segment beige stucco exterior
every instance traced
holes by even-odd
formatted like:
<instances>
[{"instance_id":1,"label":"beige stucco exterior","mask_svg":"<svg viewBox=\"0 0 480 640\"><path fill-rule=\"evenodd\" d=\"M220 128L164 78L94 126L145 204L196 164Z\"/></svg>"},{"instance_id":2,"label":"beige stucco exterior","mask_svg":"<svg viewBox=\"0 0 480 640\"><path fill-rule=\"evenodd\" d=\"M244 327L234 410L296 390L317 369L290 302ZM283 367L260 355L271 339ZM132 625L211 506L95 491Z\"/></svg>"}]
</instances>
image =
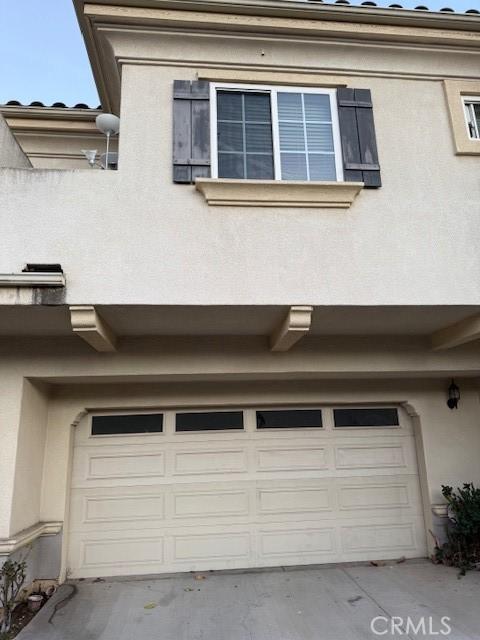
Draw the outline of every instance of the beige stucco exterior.
<instances>
[{"instance_id":1,"label":"beige stucco exterior","mask_svg":"<svg viewBox=\"0 0 480 640\"><path fill-rule=\"evenodd\" d=\"M27 168L32 165L13 135L7 123L0 113L0 167L8 167Z\"/></svg>"},{"instance_id":2,"label":"beige stucco exterior","mask_svg":"<svg viewBox=\"0 0 480 640\"><path fill-rule=\"evenodd\" d=\"M459 154L458 110L464 88L479 84L480 22L477 17L434 16L373 10L317 7L326 20L317 19L308 3L252 2L234 14L233 3L208 2L203 8L181 1L139 7L132 3L76 3L103 103L121 116L118 171L90 171L76 149L100 145L91 114L31 114L20 109L6 118L36 169L0 168L0 215L2 230L0 273L18 272L25 262L61 263L67 285L58 293L32 287L22 292L5 279L0 292L0 440L0 538L6 546L18 533L33 527L47 536L68 520L74 430L92 411L241 406L391 404L403 407L413 421L426 531L436 526L430 507L441 499L441 484L479 483L479 344L476 317L480 308L480 257L478 157ZM172 184L172 81L181 79L371 89L383 187L366 191L361 184L297 186L285 195L285 185L269 185L259 194L259 185L227 185L209 180L193 185ZM309 322L301 326L302 340L284 352L274 354L269 347L280 328L293 329L285 320L294 306L309 309ZM462 390L459 410L448 410L445 391L453 376ZM62 542L62 576L66 572L67 526ZM438 332L450 326L447 345ZM78 320L79 309L89 316L87 321ZM308 207L310 189L317 201Z\"/></svg>"}]
</instances>

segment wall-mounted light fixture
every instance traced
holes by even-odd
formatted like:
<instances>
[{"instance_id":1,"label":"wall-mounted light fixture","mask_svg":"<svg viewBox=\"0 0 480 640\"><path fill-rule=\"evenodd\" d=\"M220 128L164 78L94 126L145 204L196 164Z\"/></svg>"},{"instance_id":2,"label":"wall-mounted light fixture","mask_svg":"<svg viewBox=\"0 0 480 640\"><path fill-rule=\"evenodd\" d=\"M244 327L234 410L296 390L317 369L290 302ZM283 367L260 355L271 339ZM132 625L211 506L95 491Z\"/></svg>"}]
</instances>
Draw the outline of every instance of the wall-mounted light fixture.
<instances>
[{"instance_id":1,"label":"wall-mounted light fixture","mask_svg":"<svg viewBox=\"0 0 480 640\"><path fill-rule=\"evenodd\" d=\"M460 391L459 387L455 383L453 379L452 379L451 383L448 389L448 396L447 405L451 410L458 409L458 403L460 399Z\"/></svg>"}]
</instances>

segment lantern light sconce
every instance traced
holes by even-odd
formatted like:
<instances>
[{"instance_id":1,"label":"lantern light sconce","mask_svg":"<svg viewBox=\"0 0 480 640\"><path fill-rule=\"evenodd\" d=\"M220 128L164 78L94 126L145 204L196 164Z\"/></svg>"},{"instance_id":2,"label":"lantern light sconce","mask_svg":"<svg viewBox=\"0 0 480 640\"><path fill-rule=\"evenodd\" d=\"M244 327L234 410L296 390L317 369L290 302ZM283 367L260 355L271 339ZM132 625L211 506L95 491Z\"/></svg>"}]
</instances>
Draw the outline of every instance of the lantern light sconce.
<instances>
[{"instance_id":1,"label":"lantern light sconce","mask_svg":"<svg viewBox=\"0 0 480 640\"><path fill-rule=\"evenodd\" d=\"M452 379L451 383L448 389L448 396L447 405L451 410L458 409L458 403L460 399L460 391L459 387L455 383L453 379Z\"/></svg>"}]
</instances>

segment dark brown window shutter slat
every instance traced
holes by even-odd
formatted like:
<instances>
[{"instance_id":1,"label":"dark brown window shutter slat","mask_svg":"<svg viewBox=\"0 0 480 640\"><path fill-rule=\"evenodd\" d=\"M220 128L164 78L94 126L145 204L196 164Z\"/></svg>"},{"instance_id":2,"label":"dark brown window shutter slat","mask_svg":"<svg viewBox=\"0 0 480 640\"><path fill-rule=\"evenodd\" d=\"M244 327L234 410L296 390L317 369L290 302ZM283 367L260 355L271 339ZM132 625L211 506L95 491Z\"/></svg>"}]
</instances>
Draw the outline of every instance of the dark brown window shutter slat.
<instances>
[{"instance_id":1,"label":"dark brown window shutter slat","mask_svg":"<svg viewBox=\"0 0 480 640\"><path fill-rule=\"evenodd\" d=\"M175 80L173 91L173 181L177 183L193 183L197 177L210 177L210 117L209 94L209 81L191 81Z\"/></svg>"},{"instance_id":2,"label":"dark brown window shutter slat","mask_svg":"<svg viewBox=\"0 0 480 640\"><path fill-rule=\"evenodd\" d=\"M344 168L344 180L349 181L363 181L367 188L377 188L381 186L380 167L379 163L373 114L373 108L370 90L366 89L338 88L337 93L338 109Z\"/></svg>"}]
</instances>

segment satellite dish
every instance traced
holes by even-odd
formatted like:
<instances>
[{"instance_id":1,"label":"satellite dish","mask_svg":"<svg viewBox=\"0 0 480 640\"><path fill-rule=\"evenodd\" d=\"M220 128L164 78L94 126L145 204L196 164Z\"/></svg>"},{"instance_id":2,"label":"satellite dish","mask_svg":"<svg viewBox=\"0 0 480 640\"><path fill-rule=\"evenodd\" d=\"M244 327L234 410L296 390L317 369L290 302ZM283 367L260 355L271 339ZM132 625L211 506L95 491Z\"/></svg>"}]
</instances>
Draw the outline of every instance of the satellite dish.
<instances>
[{"instance_id":1,"label":"satellite dish","mask_svg":"<svg viewBox=\"0 0 480 640\"><path fill-rule=\"evenodd\" d=\"M120 120L116 115L108 113L104 113L97 116L96 121L96 126L102 133L106 135L106 150L104 168L108 170L109 169L117 166L117 162L110 162L110 152L109 154L110 137L118 134L120 126Z\"/></svg>"},{"instance_id":2,"label":"satellite dish","mask_svg":"<svg viewBox=\"0 0 480 640\"><path fill-rule=\"evenodd\" d=\"M120 119L116 115L108 113L104 113L97 116L96 121L96 125L99 130L103 133L109 137L109 136L118 134L120 126Z\"/></svg>"}]
</instances>

